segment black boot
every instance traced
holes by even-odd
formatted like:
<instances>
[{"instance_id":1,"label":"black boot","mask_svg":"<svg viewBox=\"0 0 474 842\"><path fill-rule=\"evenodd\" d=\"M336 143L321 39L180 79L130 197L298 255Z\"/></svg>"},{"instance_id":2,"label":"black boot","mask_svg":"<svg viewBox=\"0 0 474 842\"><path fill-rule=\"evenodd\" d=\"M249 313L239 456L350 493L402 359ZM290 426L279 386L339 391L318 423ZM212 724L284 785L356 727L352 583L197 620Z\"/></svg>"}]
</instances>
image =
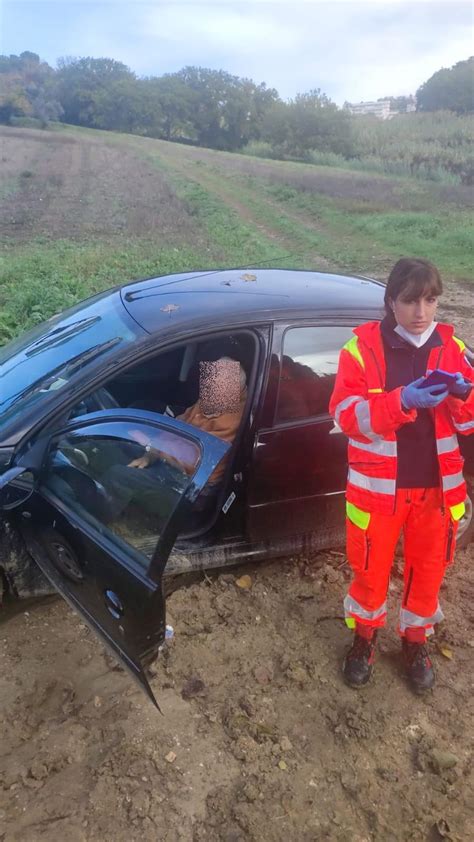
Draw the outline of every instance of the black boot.
<instances>
[{"instance_id":1,"label":"black boot","mask_svg":"<svg viewBox=\"0 0 474 842\"><path fill-rule=\"evenodd\" d=\"M426 642L410 642L404 637L402 640L402 647L403 657L406 673L410 684L415 693L420 694L432 689L435 683L435 673L433 665L428 653Z\"/></svg>"},{"instance_id":2,"label":"black boot","mask_svg":"<svg viewBox=\"0 0 474 842\"><path fill-rule=\"evenodd\" d=\"M358 688L367 684L373 672L373 665L375 657L375 645L377 632L375 630L371 639L365 638L355 632L353 643L344 661L343 669L343 673L346 683L353 688Z\"/></svg>"}]
</instances>

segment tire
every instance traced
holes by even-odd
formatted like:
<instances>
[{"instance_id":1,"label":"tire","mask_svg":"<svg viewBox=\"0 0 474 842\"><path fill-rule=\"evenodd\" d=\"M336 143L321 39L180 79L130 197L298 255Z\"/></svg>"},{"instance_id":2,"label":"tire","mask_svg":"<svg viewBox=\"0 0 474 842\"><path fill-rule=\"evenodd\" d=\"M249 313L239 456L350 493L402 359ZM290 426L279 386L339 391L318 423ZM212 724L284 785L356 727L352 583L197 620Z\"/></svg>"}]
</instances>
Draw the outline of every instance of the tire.
<instances>
[{"instance_id":1,"label":"tire","mask_svg":"<svg viewBox=\"0 0 474 842\"><path fill-rule=\"evenodd\" d=\"M458 549L462 549L468 546L469 543L474 540L474 485L468 483L468 495L466 499L466 513L459 523L458 532L457 545Z\"/></svg>"}]
</instances>

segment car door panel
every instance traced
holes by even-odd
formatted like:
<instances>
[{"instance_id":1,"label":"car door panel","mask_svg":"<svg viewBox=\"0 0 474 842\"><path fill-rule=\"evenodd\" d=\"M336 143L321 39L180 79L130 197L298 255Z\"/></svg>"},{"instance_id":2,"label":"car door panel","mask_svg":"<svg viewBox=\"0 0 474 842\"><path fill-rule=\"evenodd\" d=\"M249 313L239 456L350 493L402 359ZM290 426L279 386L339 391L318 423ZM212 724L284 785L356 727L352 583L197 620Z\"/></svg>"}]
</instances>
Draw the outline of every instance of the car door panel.
<instances>
[{"instance_id":1,"label":"car door panel","mask_svg":"<svg viewBox=\"0 0 474 842\"><path fill-rule=\"evenodd\" d=\"M100 545L91 537L84 533L74 517L64 515L58 509L57 501L48 501L43 497L40 502L37 498L30 508L32 518L21 527L27 546L47 578L69 605L79 613L87 624L128 671L154 704L156 703L144 669L156 655L165 633L165 603L161 586L144 575L128 571L125 557L118 563L117 550L104 543ZM74 579L58 567L58 558L52 555L53 544L61 554L68 553L68 565L73 560L81 571L82 580ZM37 529L38 519L43 526Z\"/></svg>"},{"instance_id":2,"label":"car door panel","mask_svg":"<svg viewBox=\"0 0 474 842\"><path fill-rule=\"evenodd\" d=\"M263 540L270 532L274 537L313 533L323 530L339 532L344 520L344 492L347 475L347 439L336 427L327 410L335 375L340 348L352 335L352 326L305 322L279 325L274 331L270 372L267 388L265 426L259 430L255 441L248 499L248 535L253 540Z\"/></svg>"},{"instance_id":3,"label":"car door panel","mask_svg":"<svg viewBox=\"0 0 474 842\"><path fill-rule=\"evenodd\" d=\"M262 538L273 530L273 534L289 535L295 532L312 532L322 523L331 526L338 522L342 512L342 494L347 473L346 438L341 435L329 435L334 425L332 419L325 419L261 432L257 438L249 500L249 528L254 539Z\"/></svg>"},{"instance_id":4,"label":"car door panel","mask_svg":"<svg viewBox=\"0 0 474 842\"><path fill-rule=\"evenodd\" d=\"M77 419L52 438L46 450L37 491L22 509L22 527L27 542L40 542L43 551L33 553L42 570L56 588L84 618L120 659L149 696L154 699L144 671L144 664L156 655L165 631L165 606L161 583L163 571L183 519L228 449L228 444L185 423L140 410L108 410ZM124 504L119 494L120 508L114 512L115 502L113 480L117 461L122 459L121 474L129 483L136 480L145 481L145 495L133 497ZM129 465L138 455L145 453L143 434L155 445L153 464L143 470ZM102 511L91 491L94 485L101 489L105 504ZM140 552L140 541L144 534L149 548L147 555ZM107 494L112 509L106 510ZM176 453L181 453L183 462L177 460Z\"/></svg>"}]
</instances>

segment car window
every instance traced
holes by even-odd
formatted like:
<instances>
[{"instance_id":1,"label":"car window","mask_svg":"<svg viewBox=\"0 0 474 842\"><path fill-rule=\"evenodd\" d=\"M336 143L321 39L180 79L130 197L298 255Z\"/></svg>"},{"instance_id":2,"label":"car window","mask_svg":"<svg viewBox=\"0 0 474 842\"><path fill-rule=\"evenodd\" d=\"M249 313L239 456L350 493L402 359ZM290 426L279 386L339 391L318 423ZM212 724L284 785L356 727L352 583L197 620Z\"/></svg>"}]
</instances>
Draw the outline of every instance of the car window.
<instances>
[{"instance_id":1,"label":"car window","mask_svg":"<svg viewBox=\"0 0 474 842\"><path fill-rule=\"evenodd\" d=\"M333 389L340 351L343 346L353 335L351 326L309 326L290 328L285 332L283 340L283 352L280 373L276 419L279 422L317 416L328 412L329 399Z\"/></svg>"},{"instance_id":2,"label":"car window","mask_svg":"<svg viewBox=\"0 0 474 842\"><path fill-rule=\"evenodd\" d=\"M15 415L19 416L34 404L39 404L64 387L82 369L98 360L105 363L109 355L116 352L117 348L136 341L144 333L135 325L122 305L119 296L107 292L41 324L28 333L2 348L0 354L0 413L3 422Z\"/></svg>"},{"instance_id":3,"label":"car window","mask_svg":"<svg viewBox=\"0 0 474 842\"><path fill-rule=\"evenodd\" d=\"M138 422L128 423L116 421L92 425L86 429L63 434L54 443L50 451L40 490L51 492L82 518L114 541L131 546L142 555L143 566L147 567L159 538L176 506L192 481L201 461L201 450L198 443L182 434L157 428Z\"/></svg>"}]
</instances>

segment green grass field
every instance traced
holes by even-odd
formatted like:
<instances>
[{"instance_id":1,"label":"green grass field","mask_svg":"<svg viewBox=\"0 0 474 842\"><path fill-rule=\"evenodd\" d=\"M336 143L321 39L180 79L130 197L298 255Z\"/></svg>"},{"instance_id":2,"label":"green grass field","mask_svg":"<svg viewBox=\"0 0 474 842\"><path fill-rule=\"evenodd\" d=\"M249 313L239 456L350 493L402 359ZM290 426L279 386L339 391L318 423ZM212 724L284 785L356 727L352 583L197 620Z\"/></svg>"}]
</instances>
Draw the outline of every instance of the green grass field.
<instances>
[{"instance_id":1,"label":"green grass field","mask_svg":"<svg viewBox=\"0 0 474 842\"><path fill-rule=\"evenodd\" d=\"M2 247L0 269L0 342L93 292L140 277L222 266L280 266L362 274L384 278L395 259L404 254L423 256L438 264L447 280L472 281L473 233L469 189L331 168L256 159L130 136L67 127L55 132L1 128L3 163L0 187L0 230Z\"/></svg>"}]
</instances>

